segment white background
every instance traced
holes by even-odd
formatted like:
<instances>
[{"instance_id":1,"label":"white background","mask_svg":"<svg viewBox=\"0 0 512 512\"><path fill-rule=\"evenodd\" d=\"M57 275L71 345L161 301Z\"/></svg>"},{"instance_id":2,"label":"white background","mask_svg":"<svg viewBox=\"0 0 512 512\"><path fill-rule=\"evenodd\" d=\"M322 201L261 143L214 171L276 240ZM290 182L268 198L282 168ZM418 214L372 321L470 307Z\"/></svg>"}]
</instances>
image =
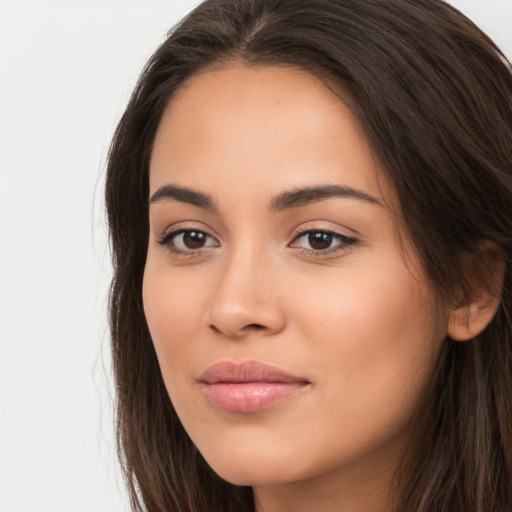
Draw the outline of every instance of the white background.
<instances>
[{"instance_id":1,"label":"white background","mask_svg":"<svg viewBox=\"0 0 512 512\"><path fill-rule=\"evenodd\" d=\"M106 318L106 296L110 272L102 198L105 159L111 135L144 63L170 27L198 2L191 0L0 0L0 512L114 512L128 510L115 456L112 429L112 404ZM453 4L472 18L512 57L512 0L452 0Z\"/></svg>"}]
</instances>

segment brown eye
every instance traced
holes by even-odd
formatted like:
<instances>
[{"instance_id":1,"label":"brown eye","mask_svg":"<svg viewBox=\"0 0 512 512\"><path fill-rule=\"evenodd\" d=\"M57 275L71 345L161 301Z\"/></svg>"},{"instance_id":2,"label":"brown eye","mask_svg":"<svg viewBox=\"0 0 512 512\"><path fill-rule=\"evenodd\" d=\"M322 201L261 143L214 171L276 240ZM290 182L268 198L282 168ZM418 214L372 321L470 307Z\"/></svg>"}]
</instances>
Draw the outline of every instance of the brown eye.
<instances>
[{"instance_id":1,"label":"brown eye","mask_svg":"<svg viewBox=\"0 0 512 512\"><path fill-rule=\"evenodd\" d=\"M326 254L336 253L347 249L352 245L356 244L357 240L342 234L330 231L313 230L309 230L298 235L290 245L292 247L299 248L311 253Z\"/></svg>"},{"instance_id":2,"label":"brown eye","mask_svg":"<svg viewBox=\"0 0 512 512\"><path fill-rule=\"evenodd\" d=\"M218 242L212 236L205 232L199 230L189 229L184 229L168 233L163 239L159 241L159 244L168 248L170 252L178 254L191 254L197 251L211 247L218 247Z\"/></svg>"},{"instance_id":3,"label":"brown eye","mask_svg":"<svg viewBox=\"0 0 512 512\"><path fill-rule=\"evenodd\" d=\"M196 231L187 231L182 233L181 232L181 236L182 244L188 249L199 249L205 246L208 236L207 234L202 232ZM174 241L179 235L172 240Z\"/></svg>"},{"instance_id":4,"label":"brown eye","mask_svg":"<svg viewBox=\"0 0 512 512\"><path fill-rule=\"evenodd\" d=\"M333 239L333 235L329 233L323 232L312 232L308 234L308 242L311 248L315 250L324 250L330 248L332 244Z\"/></svg>"}]
</instances>

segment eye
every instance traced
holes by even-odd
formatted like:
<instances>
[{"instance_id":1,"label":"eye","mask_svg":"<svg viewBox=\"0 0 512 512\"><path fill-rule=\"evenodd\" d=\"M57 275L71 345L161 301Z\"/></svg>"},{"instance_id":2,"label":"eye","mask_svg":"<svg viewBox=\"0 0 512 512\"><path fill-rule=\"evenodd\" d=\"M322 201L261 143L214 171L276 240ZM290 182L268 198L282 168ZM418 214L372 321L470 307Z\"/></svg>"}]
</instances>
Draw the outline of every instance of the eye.
<instances>
[{"instance_id":1,"label":"eye","mask_svg":"<svg viewBox=\"0 0 512 512\"><path fill-rule=\"evenodd\" d=\"M179 254L192 254L209 247L218 247L218 242L213 237L204 231L192 229L181 229L167 233L158 243L167 247L171 252Z\"/></svg>"},{"instance_id":2,"label":"eye","mask_svg":"<svg viewBox=\"0 0 512 512\"><path fill-rule=\"evenodd\" d=\"M348 247L356 243L357 240L342 234L331 231L321 230L309 230L298 234L289 247L299 248L311 253L330 253L348 249Z\"/></svg>"}]
</instances>

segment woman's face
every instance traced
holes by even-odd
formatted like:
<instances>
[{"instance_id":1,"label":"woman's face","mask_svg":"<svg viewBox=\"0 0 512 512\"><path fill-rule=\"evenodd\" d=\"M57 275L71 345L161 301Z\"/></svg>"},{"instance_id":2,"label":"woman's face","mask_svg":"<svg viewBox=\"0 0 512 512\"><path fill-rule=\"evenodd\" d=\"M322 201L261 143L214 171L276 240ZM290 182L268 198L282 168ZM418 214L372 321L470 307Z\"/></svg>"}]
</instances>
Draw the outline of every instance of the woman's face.
<instances>
[{"instance_id":1,"label":"woman's face","mask_svg":"<svg viewBox=\"0 0 512 512\"><path fill-rule=\"evenodd\" d=\"M410 419L421 404L446 332L447 315L430 289L406 233L401 233L407 253L401 247L389 205L396 201L392 189L380 168L356 119L346 105L319 80L302 71L289 68L232 66L203 73L189 80L168 105L158 130L150 164L150 233L143 288L145 312L167 390L186 431L210 465L222 477L234 483L265 486L361 474L367 480L376 472L389 475L406 439Z\"/></svg>"}]
</instances>

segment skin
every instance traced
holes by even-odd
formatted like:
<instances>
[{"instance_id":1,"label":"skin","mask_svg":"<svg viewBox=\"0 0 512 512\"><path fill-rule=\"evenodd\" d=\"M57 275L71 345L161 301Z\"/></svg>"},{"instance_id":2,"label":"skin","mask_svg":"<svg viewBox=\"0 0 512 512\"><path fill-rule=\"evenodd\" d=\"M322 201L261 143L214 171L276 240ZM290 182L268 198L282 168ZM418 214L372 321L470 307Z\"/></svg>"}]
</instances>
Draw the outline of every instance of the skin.
<instances>
[{"instance_id":1,"label":"skin","mask_svg":"<svg viewBox=\"0 0 512 512\"><path fill-rule=\"evenodd\" d=\"M411 419L422 404L452 313L438 300L431 289L406 232L400 231L407 251L406 259L397 237L396 219L389 205L397 204L393 189L376 161L358 122L346 105L317 78L293 68L232 66L205 72L190 79L167 106L156 136L150 167L150 196L170 184L209 195L217 210L191 204L181 198L161 197L150 205L150 234L143 289L145 312L167 390L186 431L213 469L231 483L254 486L258 512L312 511L386 512L392 507L388 491L393 473L407 441ZM252 413L227 412L211 405L197 379L214 362L253 360L276 366L310 383L299 393L267 409ZM286 209L271 209L272 199L286 191L327 185L350 187L374 198L375 202L352 197L331 197ZM353 244L335 237L327 249L312 251L308 236L299 230L332 231L354 240ZM168 237L166 246L159 243L171 230L201 230L206 242L201 249L190 249L182 236Z\"/></svg>"}]
</instances>

